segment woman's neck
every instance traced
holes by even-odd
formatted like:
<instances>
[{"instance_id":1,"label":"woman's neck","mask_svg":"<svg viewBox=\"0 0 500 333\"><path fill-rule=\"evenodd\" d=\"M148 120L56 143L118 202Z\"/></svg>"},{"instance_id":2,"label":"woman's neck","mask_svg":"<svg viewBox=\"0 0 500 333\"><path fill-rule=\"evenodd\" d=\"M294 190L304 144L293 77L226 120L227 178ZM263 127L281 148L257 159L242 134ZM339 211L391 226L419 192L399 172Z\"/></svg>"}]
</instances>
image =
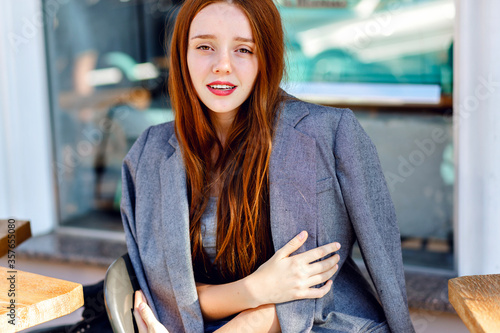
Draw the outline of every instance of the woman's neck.
<instances>
[{"instance_id":1,"label":"woman's neck","mask_svg":"<svg viewBox=\"0 0 500 333\"><path fill-rule=\"evenodd\" d=\"M225 147L227 137L230 129L232 125L234 119L237 113L237 110L226 112L216 112L210 111L211 120L214 125L215 130L218 138L221 143L222 147ZM210 196L219 196L221 183L219 178L220 176L220 170L212 170L212 174L210 176L211 180L210 181L212 185L210 191ZM214 162L220 153L215 146L212 152L212 158Z\"/></svg>"},{"instance_id":2,"label":"woman's neck","mask_svg":"<svg viewBox=\"0 0 500 333\"><path fill-rule=\"evenodd\" d=\"M211 120L214 125L217 135L223 147L225 146L226 139L232 124L237 112L237 110L226 112L216 112L210 111Z\"/></svg>"}]
</instances>

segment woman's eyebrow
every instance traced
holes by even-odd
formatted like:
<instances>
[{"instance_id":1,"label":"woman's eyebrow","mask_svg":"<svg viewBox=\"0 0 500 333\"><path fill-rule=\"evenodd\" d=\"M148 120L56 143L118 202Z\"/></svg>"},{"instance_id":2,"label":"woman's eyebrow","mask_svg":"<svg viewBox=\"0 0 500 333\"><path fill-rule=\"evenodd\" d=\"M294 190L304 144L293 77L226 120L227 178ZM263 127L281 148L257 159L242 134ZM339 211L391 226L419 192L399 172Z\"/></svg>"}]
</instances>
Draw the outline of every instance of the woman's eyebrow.
<instances>
[{"instance_id":1,"label":"woman's eyebrow","mask_svg":"<svg viewBox=\"0 0 500 333\"><path fill-rule=\"evenodd\" d=\"M195 35L195 36L191 38L191 40L198 39L217 39L215 35L207 34L202 34L200 35Z\"/></svg>"},{"instance_id":2,"label":"woman's eyebrow","mask_svg":"<svg viewBox=\"0 0 500 333\"><path fill-rule=\"evenodd\" d=\"M209 34L199 34L201 35L196 35L191 38L191 40L198 39L215 39L216 41L217 37L215 35ZM237 41L250 43L254 43L253 39L251 38L239 37L235 37L234 40Z\"/></svg>"},{"instance_id":3,"label":"woman's eyebrow","mask_svg":"<svg viewBox=\"0 0 500 333\"><path fill-rule=\"evenodd\" d=\"M253 39L251 38L239 37L235 37L234 40L237 41L250 43L254 43Z\"/></svg>"}]
</instances>

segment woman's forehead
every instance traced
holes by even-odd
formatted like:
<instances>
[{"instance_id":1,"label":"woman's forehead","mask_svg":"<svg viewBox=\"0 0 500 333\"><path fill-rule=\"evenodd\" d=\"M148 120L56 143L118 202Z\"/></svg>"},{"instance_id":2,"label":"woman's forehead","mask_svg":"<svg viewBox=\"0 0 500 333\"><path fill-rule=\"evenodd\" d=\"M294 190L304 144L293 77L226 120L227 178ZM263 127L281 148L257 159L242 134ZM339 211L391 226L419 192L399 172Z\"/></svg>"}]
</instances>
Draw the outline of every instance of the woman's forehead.
<instances>
[{"instance_id":1,"label":"woman's forehead","mask_svg":"<svg viewBox=\"0 0 500 333\"><path fill-rule=\"evenodd\" d=\"M229 37L252 40L252 33L249 21L242 9L235 5L224 3L215 3L204 8L196 15L191 23L189 35L190 39L197 36L212 37L215 39L222 37Z\"/></svg>"}]
</instances>

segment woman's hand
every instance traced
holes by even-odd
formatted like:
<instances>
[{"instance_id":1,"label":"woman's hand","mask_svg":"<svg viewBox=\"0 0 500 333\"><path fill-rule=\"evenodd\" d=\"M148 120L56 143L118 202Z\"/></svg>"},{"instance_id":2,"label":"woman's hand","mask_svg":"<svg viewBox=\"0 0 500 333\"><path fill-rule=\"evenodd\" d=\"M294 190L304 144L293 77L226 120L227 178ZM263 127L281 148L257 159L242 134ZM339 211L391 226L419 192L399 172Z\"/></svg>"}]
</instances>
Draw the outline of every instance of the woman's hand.
<instances>
[{"instance_id":1,"label":"woman's hand","mask_svg":"<svg viewBox=\"0 0 500 333\"><path fill-rule=\"evenodd\" d=\"M255 301L257 306L264 304L285 302L298 299L315 298L320 298L327 294L331 288L333 282L330 279L326 284L319 288L310 288L317 285L326 281L334 275L338 268L339 255L337 254L327 259L318 262L310 263L340 249L340 243L330 243L297 255L289 256L294 252L301 247L307 238L307 232L303 231L280 249L267 261L263 264L253 273L245 278L249 289Z\"/></svg>"},{"instance_id":2,"label":"woman's hand","mask_svg":"<svg viewBox=\"0 0 500 333\"><path fill-rule=\"evenodd\" d=\"M168 333L168 331L155 317L152 311L148 305L147 306L147 301L142 292L139 290L135 292L134 312L133 313L140 333Z\"/></svg>"}]
</instances>

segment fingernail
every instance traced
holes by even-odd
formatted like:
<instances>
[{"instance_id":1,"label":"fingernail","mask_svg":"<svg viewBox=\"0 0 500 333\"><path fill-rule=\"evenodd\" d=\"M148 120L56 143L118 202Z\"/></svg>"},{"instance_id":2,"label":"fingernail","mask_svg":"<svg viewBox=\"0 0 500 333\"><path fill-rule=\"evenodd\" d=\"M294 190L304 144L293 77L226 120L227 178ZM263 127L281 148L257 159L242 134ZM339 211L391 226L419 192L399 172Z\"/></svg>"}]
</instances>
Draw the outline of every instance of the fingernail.
<instances>
[{"instance_id":1,"label":"fingernail","mask_svg":"<svg viewBox=\"0 0 500 333\"><path fill-rule=\"evenodd\" d=\"M144 310L146 305L143 303L142 302L139 306L139 310L142 310L140 311Z\"/></svg>"},{"instance_id":2,"label":"fingernail","mask_svg":"<svg viewBox=\"0 0 500 333\"><path fill-rule=\"evenodd\" d=\"M298 236L299 240L303 240L304 239L306 235L306 231L302 231Z\"/></svg>"},{"instance_id":3,"label":"fingernail","mask_svg":"<svg viewBox=\"0 0 500 333\"><path fill-rule=\"evenodd\" d=\"M337 250L341 248L341 247L340 243L336 243L335 245L336 245Z\"/></svg>"}]
</instances>

